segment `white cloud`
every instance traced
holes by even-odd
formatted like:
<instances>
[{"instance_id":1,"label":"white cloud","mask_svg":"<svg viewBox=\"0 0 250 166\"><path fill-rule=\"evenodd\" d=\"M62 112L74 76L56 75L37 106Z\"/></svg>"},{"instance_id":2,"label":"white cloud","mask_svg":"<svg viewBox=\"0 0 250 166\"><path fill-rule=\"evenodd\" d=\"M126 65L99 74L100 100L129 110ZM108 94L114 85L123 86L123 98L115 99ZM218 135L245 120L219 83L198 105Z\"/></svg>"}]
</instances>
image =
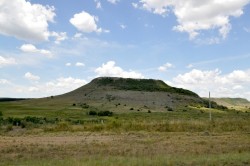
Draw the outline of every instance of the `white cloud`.
<instances>
[{"instance_id":1,"label":"white cloud","mask_svg":"<svg viewBox=\"0 0 250 166\"><path fill-rule=\"evenodd\" d=\"M234 91L235 90L244 89L243 86L239 85L234 85L236 86L233 86Z\"/></svg>"},{"instance_id":2,"label":"white cloud","mask_svg":"<svg viewBox=\"0 0 250 166\"><path fill-rule=\"evenodd\" d=\"M61 77L57 79L38 86L41 92L44 91L44 95L49 95L62 94L76 89L86 84L88 82L86 81L81 79L77 79L72 77Z\"/></svg>"},{"instance_id":3,"label":"white cloud","mask_svg":"<svg viewBox=\"0 0 250 166\"><path fill-rule=\"evenodd\" d=\"M32 81L39 81L40 79L40 77L32 74L33 73L28 72L26 73L25 73L24 77L29 80Z\"/></svg>"},{"instance_id":4,"label":"white cloud","mask_svg":"<svg viewBox=\"0 0 250 166\"><path fill-rule=\"evenodd\" d=\"M0 96L13 97L26 97L30 98L35 97L44 97L66 93L82 86L86 84L88 82L84 80L71 77L61 77L47 82L36 82L31 86L23 85L12 83L4 79L0 79L0 83L1 85L6 87L1 91L0 92ZM34 74L29 73L32 75Z\"/></svg>"},{"instance_id":5,"label":"white cloud","mask_svg":"<svg viewBox=\"0 0 250 166\"><path fill-rule=\"evenodd\" d=\"M209 90L210 91L211 91L214 97L244 97L250 99L250 95L247 94L250 92L250 86L249 88L250 80L250 70L243 71L241 70L237 70L233 71L230 73L222 75L222 73L219 69L209 71L205 71L194 69L189 72L184 74L179 75L173 79L173 84L176 86L189 89L197 93L202 96L207 96Z\"/></svg>"},{"instance_id":6,"label":"white cloud","mask_svg":"<svg viewBox=\"0 0 250 166\"><path fill-rule=\"evenodd\" d=\"M131 70L129 71L124 71L121 67L117 66L115 66L115 62L113 61L109 61L105 64L102 64L102 66L97 68L96 70L95 68L95 72L99 75L97 76L105 76L116 77L133 78L144 78L144 77L141 73L137 73L137 72Z\"/></svg>"},{"instance_id":7,"label":"white cloud","mask_svg":"<svg viewBox=\"0 0 250 166\"><path fill-rule=\"evenodd\" d=\"M6 58L2 56L0 56L0 68L4 66L12 65L17 64L17 63L15 59L10 57L11 58Z\"/></svg>"},{"instance_id":8,"label":"white cloud","mask_svg":"<svg viewBox=\"0 0 250 166\"><path fill-rule=\"evenodd\" d=\"M98 17L90 15L90 14L84 11L80 12L82 13L78 13L73 16L74 17L70 19L70 23L78 29L79 31L87 33L95 32L99 33L103 32L108 33L109 31L110 30L105 30L101 28L98 28L96 22L98 22Z\"/></svg>"},{"instance_id":9,"label":"white cloud","mask_svg":"<svg viewBox=\"0 0 250 166\"><path fill-rule=\"evenodd\" d=\"M75 66L80 67L86 66L84 65L86 64L79 62L77 62L75 65Z\"/></svg>"},{"instance_id":10,"label":"white cloud","mask_svg":"<svg viewBox=\"0 0 250 166\"><path fill-rule=\"evenodd\" d=\"M196 38L202 31L206 30L217 29L219 34L222 39L226 38L231 28L230 17L240 17L243 13L243 9L250 1L248 0L229 0L231 1L223 0L219 1L209 0L204 1L194 0L177 0L173 1L169 0L142 0L137 4L131 4L136 8L142 8L151 12L155 14L160 14L158 15L166 16L169 12L173 12L177 18L178 25L173 27L173 30L180 32L185 32L189 34L190 39Z\"/></svg>"},{"instance_id":11,"label":"white cloud","mask_svg":"<svg viewBox=\"0 0 250 166\"><path fill-rule=\"evenodd\" d=\"M168 70L169 69L174 67L172 64L168 63L167 63L163 65L158 68L159 71L163 72Z\"/></svg>"},{"instance_id":12,"label":"white cloud","mask_svg":"<svg viewBox=\"0 0 250 166\"><path fill-rule=\"evenodd\" d=\"M71 66L71 63L66 63L65 66Z\"/></svg>"},{"instance_id":13,"label":"white cloud","mask_svg":"<svg viewBox=\"0 0 250 166\"><path fill-rule=\"evenodd\" d=\"M82 33L76 33L74 36L74 38L81 38L82 37Z\"/></svg>"},{"instance_id":14,"label":"white cloud","mask_svg":"<svg viewBox=\"0 0 250 166\"><path fill-rule=\"evenodd\" d=\"M98 9L102 9L102 6L100 1L96 0L95 0L96 4L96 8Z\"/></svg>"},{"instance_id":15,"label":"white cloud","mask_svg":"<svg viewBox=\"0 0 250 166\"><path fill-rule=\"evenodd\" d=\"M137 3L132 3L132 6L136 9L139 7Z\"/></svg>"},{"instance_id":16,"label":"white cloud","mask_svg":"<svg viewBox=\"0 0 250 166\"><path fill-rule=\"evenodd\" d=\"M10 82L8 80L4 79L0 79L0 84L10 84Z\"/></svg>"},{"instance_id":17,"label":"white cloud","mask_svg":"<svg viewBox=\"0 0 250 166\"><path fill-rule=\"evenodd\" d=\"M63 41L67 39L68 39L67 34L66 32L61 32L59 33L55 32L51 32L50 35L51 37L55 37L55 43L58 44L59 44Z\"/></svg>"},{"instance_id":18,"label":"white cloud","mask_svg":"<svg viewBox=\"0 0 250 166\"><path fill-rule=\"evenodd\" d=\"M128 27L126 25L122 24L120 24L120 26L122 29L126 29Z\"/></svg>"},{"instance_id":19,"label":"white cloud","mask_svg":"<svg viewBox=\"0 0 250 166\"><path fill-rule=\"evenodd\" d=\"M30 92L38 92L39 90L39 88L37 87L29 87L28 90Z\"/></svg>"},{"instance_id":20,"label":"white cloud","mask_svg":"<svg viewBox=\"0 0 250 166\"><path fill-rule=\"evenodd\" d=\"M20 50L26 53L38 53L44 55L48 57L52 57L53 55L49 50L39 49L37 49L34 45L30 44L23 44L20 48Z\"/></svg>"},{"instance_id":21,"label":"white cloud","mask_svg":"<svg viewBox=\"0 0 250 166\"><path fill-rule=\"evenodd\" d=\"M0 34L9 36L13 36L19 39L21 39L27 41L43 41L48 40L49 34L48 25L49 27L49 22L53 22L54 20L55 15L56 15L54 11L55 10L53 6L45 6L38 4L33 4L32 5L30 1L22 0L1 0L0 5Z\"/></svg>"},{"instance_id":22,"label":"white cloud","mask_svg":"<svg viewBox=\"0 0 250 166\"><path fill-rule=\"evenodd\" d=\"M192 64L190 64L185 67L189 68L193 68L195 66Z\"/></svg>"},{"instance_id":23,"label":"white cloud","mask_svg":"<svg viewBox=\"0 0 250 166\"><path fill-rule=\"evenodd\" d=\"M113 4L115 4L121 0L106 0L109 2Z\"/></svg>"},{"instance_id":24,"label":"white cloud","mask_svg":"<svg viewBox=\"0 0 250 166\"><path fill-rule=\"evenodd\" d=\"M250 33L250 28L245 27L243 28L245 32Z\"/></svg>"}]
</instances>

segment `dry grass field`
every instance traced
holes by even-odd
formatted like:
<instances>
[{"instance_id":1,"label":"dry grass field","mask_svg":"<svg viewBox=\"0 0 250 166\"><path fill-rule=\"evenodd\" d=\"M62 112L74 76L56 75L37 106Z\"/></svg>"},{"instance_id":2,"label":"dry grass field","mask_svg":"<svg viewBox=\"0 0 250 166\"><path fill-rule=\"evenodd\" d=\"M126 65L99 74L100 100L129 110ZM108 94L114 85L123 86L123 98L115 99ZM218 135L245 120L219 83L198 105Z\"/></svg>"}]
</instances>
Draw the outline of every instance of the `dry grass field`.
<instances>
[{"instance_id":1,"label":"dry grass field","mask_svg":"<svg viewBox=\"0 0 250 166\"><path fill-rule=\"evenodd\" d=\"M250 165L250 133L242 133L232 132L221 133L199 132L191 133L187 132L102 132L60 132L56 133L20 134L14 133L4 136L0 136L0 165Z\"/></svg>"},{"instance_id":2,"label":"dry grass field","mask_svg":"<svg viewBox=\"0 0 250 166\"><path fill-rule=\"evenodd\" d=\"M211 109L207 107L207 101L186 90L173 88L156 81L156 87L152 79L148 82L144 80L145 85L133 82L132 90L127 84L116 85L119 87L103 86L103 84L110 83L111 79L104 79L104 82L91 84L61 96L53 96L41 99L6 102L0 102L0 165L14 165L47 166L104 165L127 165L131 166L150 165L162 166L169 165L215 165L227 165L231 166L242 165L250 165L250 108L228 109L215 103ZM210 110L212 114L212 122L209 119Z\"/></svg>"}]
</instances>

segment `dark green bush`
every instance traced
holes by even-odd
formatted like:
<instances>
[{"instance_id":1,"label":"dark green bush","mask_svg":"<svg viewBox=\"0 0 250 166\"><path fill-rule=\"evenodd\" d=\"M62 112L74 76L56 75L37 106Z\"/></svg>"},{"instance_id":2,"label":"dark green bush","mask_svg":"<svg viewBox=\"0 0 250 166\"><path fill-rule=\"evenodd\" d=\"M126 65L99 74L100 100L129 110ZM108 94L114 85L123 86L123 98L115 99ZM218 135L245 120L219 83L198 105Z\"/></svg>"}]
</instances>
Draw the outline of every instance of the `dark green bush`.
<instances>
[{"instance_id":1,"label":"dark green bush","mask_svg":"<svg viewBox=\"0 0 250 166\"><path fill-rule=\"evenodd\" d=\"M84 109L88 109L89 107L90 106L86 103L81 103L80 106Z\"/></svg>"},{"instance_id":2,"label":"dark green bush","mask_svg":"<svg viewBox=\"0 0 250 166\"><path fill-rule=\"evenodd\" d=\"M109 111L99 111L98 114L98 116L112 116L113 114L113 112Z\"/></svg>"},{"instance_id":3,"label":"dark green bush","mask_svg":"<svg viewBox=\"0 0 250 166\"><path fill-rule=\"evenodd\" d=\"M173 109L171 108L166 109L169 111L173 111Z\"/></svg>"},{"instance_id":4,"label":"dark green bush","mask_svg":"<svg viewBox=\"0 0 250 166\"><path fill-rule=\"evenodd\" d=\"M0 116L3 116L3 114L0 110Z\"/></svg>"},{"instance_id":5,"label":"dark green bush","mask_svg":"<svg viewBox=\"0 0 250 166\"><path fill-rule=\"evenodd\" d=\"M43 123L44 119L45 118L33 117L28 116L23 119L27 122L31 122L35 124L39 124Z\"/></svg>"},{"instance_id":6,"label":"dark green bush","mask_svg":"<svg viewBox=\"0 0 250 166\"><path fill-rule=\"evenodd\" d=\"M92 110L88 112L88 115L92 115L93 116L97 115L97 112Z\"/></svg>"}]
</instances>

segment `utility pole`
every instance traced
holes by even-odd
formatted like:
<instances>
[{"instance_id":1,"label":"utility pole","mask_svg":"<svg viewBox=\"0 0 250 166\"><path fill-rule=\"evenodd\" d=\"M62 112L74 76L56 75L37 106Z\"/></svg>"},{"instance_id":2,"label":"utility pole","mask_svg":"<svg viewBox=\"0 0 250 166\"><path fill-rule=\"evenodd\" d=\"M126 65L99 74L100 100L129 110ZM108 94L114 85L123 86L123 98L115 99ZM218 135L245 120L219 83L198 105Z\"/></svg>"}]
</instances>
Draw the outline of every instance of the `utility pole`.
<instances>
[{"instance_id":1,"label":"utility pole","mask_svg":"<svg viewBox=\"0 0 250 166\"><path fill-rule=\"evenodd\" d=\"M210 113L209 114L210 122L212 120L211 109L211 103L210 94L210 90L209 92L209 107Z\"/></svg>"}]
</instances>

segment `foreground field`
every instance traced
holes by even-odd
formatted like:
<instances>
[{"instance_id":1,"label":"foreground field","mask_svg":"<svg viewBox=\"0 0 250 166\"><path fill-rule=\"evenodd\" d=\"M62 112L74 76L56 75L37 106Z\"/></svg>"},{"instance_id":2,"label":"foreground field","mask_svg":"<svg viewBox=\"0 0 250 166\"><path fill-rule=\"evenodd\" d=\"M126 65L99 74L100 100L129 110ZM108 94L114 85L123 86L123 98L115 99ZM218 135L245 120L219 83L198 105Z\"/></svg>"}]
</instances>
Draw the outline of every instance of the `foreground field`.
<instances>
[{"instance_id":1,"label":"foreground field","mask_svg":"<svg viewBox=\"0 0 250 166\"><path fill-rule=\"evenodd\" d=\"M73 106L67 103L56 103L49 105L42 104L32 101L23 101L21 102L6 102L0 103L0 165L40 165L44 166L49 165L136 165L244 165L250 165L250 113L247 111L239 111L211 109L212 115L212 121L209 120L209 115L210 109L201 107L190 106L173 110L158 111L157 109L150 109L126 105L121 105L112 103L105 108L110 107L113 114L108 116L89 115L90 111L100 112L102 108L95 105Z\"/></svg>"},{"instance_id":2,"label":"foreground field","mask_svg":"<svg viewBox=\"0 0 250 166\"><path fill-rule=\"evenodd\" d=\"M5 136L0 136L0 164L3 165L250 165L250 133L220 133L198 132L194 133L180 132L127 132L123 133L103 132L61 132L59 133L51 133L35 135Z\"/></svg>"}]
</instances>

